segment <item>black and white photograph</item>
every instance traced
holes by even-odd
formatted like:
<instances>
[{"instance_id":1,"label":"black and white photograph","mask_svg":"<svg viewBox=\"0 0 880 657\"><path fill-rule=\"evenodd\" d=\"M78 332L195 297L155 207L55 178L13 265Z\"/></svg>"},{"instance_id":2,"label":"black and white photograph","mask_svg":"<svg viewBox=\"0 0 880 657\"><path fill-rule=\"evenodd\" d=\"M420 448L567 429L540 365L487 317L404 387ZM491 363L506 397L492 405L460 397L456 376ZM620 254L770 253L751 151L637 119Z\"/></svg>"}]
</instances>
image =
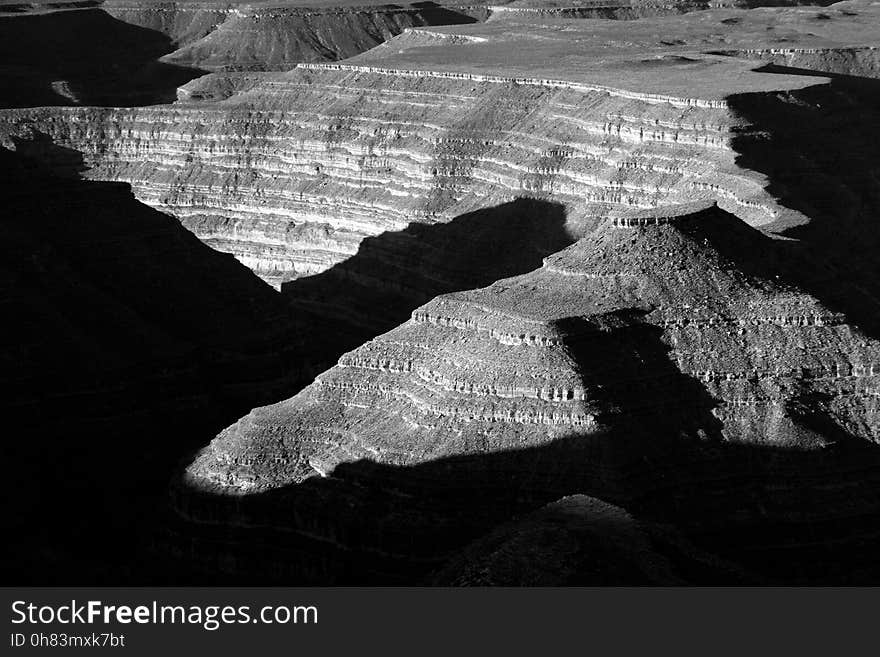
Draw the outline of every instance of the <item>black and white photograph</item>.
<instances>
[{"instance_id":1,"label":"black and white photograph","mask_svg":"<svg viewBox=\"0 0 880 657\"><path fill-rule=\"evenodd\" d=\"M456 0L0 0L0 278L4 587L103 587L534 588L868 587L880 583L880 3L875 0Z\"/></svg>"}]
</instances>

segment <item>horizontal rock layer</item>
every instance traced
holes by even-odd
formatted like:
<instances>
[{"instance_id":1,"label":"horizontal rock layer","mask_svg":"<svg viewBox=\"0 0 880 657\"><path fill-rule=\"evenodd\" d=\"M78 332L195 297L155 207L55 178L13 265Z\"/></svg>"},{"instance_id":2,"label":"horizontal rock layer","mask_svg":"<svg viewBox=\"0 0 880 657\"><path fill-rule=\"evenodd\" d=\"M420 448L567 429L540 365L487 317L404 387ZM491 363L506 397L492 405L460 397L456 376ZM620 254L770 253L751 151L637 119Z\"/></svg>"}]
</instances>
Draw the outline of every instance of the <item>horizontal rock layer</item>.
<instances>
[{"instance_id":1,"label":"horizontal rock layer","mask_svg":"<svg viewBox=\"0 0 880 657\"><path fill-rule=\"evenodd\" d=\"M7 129L26 136L30 129L48 135L54 143L82 152L91 178L127 181L140 200L173 215L209 245L232 254L272 284L319 272L356 253L363 237L401 229L411 223L434 223L526 195L564 202L572 235L586 235L598 218L672 202L711 197L757 224L772 222L783 212L763 190L762 178L737 169L730 141L737 119L723 108L675 107L601 91L440 77L419 77L353 70L315 70L299 68L222 102L132 110L77 109L5 112L0 117Z\"/></svg>"}]
</instances>

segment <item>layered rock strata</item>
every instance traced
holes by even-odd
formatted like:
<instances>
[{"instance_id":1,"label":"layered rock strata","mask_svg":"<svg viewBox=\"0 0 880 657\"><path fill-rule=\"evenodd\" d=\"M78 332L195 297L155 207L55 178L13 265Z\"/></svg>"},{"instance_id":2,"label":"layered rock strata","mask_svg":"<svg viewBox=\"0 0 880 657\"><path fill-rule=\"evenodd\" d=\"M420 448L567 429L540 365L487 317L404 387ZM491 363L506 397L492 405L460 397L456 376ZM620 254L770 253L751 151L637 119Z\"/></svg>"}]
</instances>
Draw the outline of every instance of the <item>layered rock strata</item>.
<instances>
[{"instance_id":1,"label":"layered rock strata","mask_svg":"<svg viewBox=\"0 0 880 657\"><path fill-rule=\"evenodd\" d=\"M697 196L724 195L727 202L747 209L757 224L775 219L777 213L758 179L736 174L727 140L731 119L724 111L652 105L602 92L427 76L417 78L355 69L319 70L297 68L277 84L263 84L223 102L129 111L82 109L4 113L5 123L41 131L55 142L83 152L93 178L129 181L140 200L172 214L210 246L232 254L273 285L322 271L355 254L364 237L403 229L411 223L435 223L527 194L553 198L568 205L571 233L583 235L595 223L593 217Z\"/></svg>"},{"instance_id":2,"label":"layered rock strata","mask_svg":"<svg viewBox=\"0 0 880 657\"><path fill-rule=\"evenodd\" d=\"M578 491L613 501L650 518L674 524L709 543L728 540L733 530L754 554L766 556L770 546L756 528L764 523L797 528L873 513L880 406L876 394L880 365L880 346L808 294L779 282L775 274L788 266L777 245L718 208L617 221L546 260L542 269L477 290L442 296L413 312L409 322L343 356L338 364L289 401L256 410L220 434L187 469L188 492L178 493L179 510L193 521L260 527L406 560L437 559L488 521Z\"/></svg>"}]
</instances>

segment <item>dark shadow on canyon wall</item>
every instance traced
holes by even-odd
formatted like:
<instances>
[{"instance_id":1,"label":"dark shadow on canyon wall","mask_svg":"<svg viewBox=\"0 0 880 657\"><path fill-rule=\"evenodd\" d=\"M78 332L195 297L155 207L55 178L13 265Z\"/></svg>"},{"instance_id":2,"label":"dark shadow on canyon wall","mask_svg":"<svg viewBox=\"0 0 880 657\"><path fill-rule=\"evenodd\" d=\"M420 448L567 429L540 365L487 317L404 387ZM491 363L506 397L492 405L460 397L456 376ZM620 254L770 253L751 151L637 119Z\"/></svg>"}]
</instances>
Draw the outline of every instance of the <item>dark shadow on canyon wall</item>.
<instances>
[{"instance_id":1,"label":"dark shadow on canyon wall","mask_svg":"<svg viewBox=\"0 0 880 657\"><path fill-rule=\"evenodd\" d=\"M178 557L203 577L244 584L410 584L423 581L461 549L499 525L569 494L585 493L625 507L641 521L669 528L704 555L696 560L678 553L681 575L691 584L715 584L747 581L764 583L861 584L878 582L876 551L880 544L880 508L877 448L865 446L818 452L717 442L691 434L675 436L663 431L628 433L614 426L605 432L565 438L539 447L441 459L409 467L395 467L364 460L341 465L329 476L273 492L236 499L188 492L179 505L206 525L179 521L167 540ZM718 562L738 564L740 574ZM236 522L248 523L249 529L232 528Z\"/></svg>"},{"instance_id":2,"label":"dark shadow on canyon wall","mask_svg":"<svg viewBox=\"0 0 880 657\"><path fill-rule=\"evenodd\" d=\"M175 49L169 37L158 32L125 23L97 8L30 15L0 16L0 107L21 107L55 105L75 105L136 106L170 102L176 99L176 88L207 71L162 63L157 59Z\"/></svg>"},{"instance_id":3,"label":"dark shadow on canyon wall","mask_svg":"<svg viewBox=\"0 0 880 657\"><path fill-rule=\"evenodd\" d=\"M683 374L670 359L659 328L640 322L642 312L633 308L596 321L575 317L559 321L567 349L579 362L587 391L598 404L600 430L574 434L539 446L473 455L457 455L402 468L364 460L341 464L328 476L270 492L235 498L177 489L176 506L203 525L180 520L167 539L180 558L193 560L242 583L405 584L423 581L464 547L496 526L569 494L587 494L621 506L652 527L667 529L655 535L654 547L675 563L678 576L689 583L868 583L880 578L875 556L880 541L880 447L856 440L813 451L724 441L712 410L717 404L700 382ZM602 583L574 573L569 581L574 584ZM620 564L606 561L595 567L612 573ZM636 576L621 583L647 583Z\"/></svg>"},{"instance_id":4,"label":"dark shadow on canyon wall","mask_svg":"<svg viewBox=\"0 0 880 657\"><path fill-rule=\"evenodd\" d=\"M353 333L315 310L306 315L230 256L208 248L172 218L135 201L127 184L90 182L78 178L84 167L80 155L36 133L30 140L12 139L16 152L0 149L0 186L5 204L0 287L4 313L2 340L4 451L10 494L4 498L8 530L16 539L5 542L4 576L9 584L98 584L196 581L187 566L169 561L153 548L156 531L165 521L168 482L182 460L252 408L291 396L349 346L335 341ZM440 291L473 287L539 267L543 251L525 243L547 239L545 249L561 248L563 218L559 206L535 201L520 201L457 219L445 226L418 226L372 239L344 270L361 272L378 252L398 266L372 272L379 289L369 294L364 314L371 328L358 328L357 344L409 315L412 309ZM332 289L330 275L313 280L310 288L346 304L350 293ZM380 289L383 279L404 275L414 289L390 292ZM334 279L340 287L363 290L343 279Z\"/></svg>"},{"instance_id":5,"label":"dark shadow on canyon wall","mask_svg":"<svg viewBox=\"0 0 880 657\"><path fill-rule=\"evenodd\" d=\"M863 330L876 339L880 334L880 224L880 80L768 65L760 69L767 72L832 77L831 82L792 92L741 94L728 99L733 110L751 123L733 142L739 164L768 176L768 191L786 206L807 215L810 223L795 227L778 226L783 235L799 240L780 246L788 261L786 278L819 298L832 309L845 313Z\"/></svg>"},{"instance_id":6,"label":"dark shadow on canyon wall","mask_svg":"<svg viewBox=\"0 0 880 657\"><path fill-rule=\"evenodd\" d=\"M563 338L566 350L577 362L587 397L597 403L602 410L596 417L600 424L613 429L622 436L652 435L656 441L667 435L676 439L687 436L715 442L721 440L722 424L711 412L718 405L699 381L682 373L669 356L670 348L662 341L663 329L642 322L646 311L638 309L623 309L592 318L570 317L554 322L554 328ZM624 454L632 450L626 437L619 446Z\"/></svg>"},{"instance_id":7,"label":"dark shadow on canyon wall","mask_svg":"<svg viewBox=\"0 0 880 657\"><path fill-rule=\"evenodd\" d=\"M768 436L751 435L749 445L731 438L713 411L720 405L701 380L682 372L671 357L661 329L641 322L642 311L634 309L587 321L576 317L558 322L568 350L579 362L585 391L604 409L597 418L609 430L600 461L610 465L617 481L605 494L639 518L672 525L701 548L737 563L771 583L857 581L880 576L867 545L880 546L880 447L850 434L819 399L795 399L783 411L793 425L784 430L767 421ZM737 248L746 273L760 278L759 261L766 274L774 270L773 261L761 259L761 245L770 241L730 216L727 222L685 222L679 229L695 233L718 251L722 243L729 258ZM805 447L818 433L823 447Z\"/></svg>"},{"instance_id":8,"label":"dark shadow on canyon wall","mask_svg":"<svg viewBox=\"0 0 880 657\"><path fill-rule=\"evenodd\" d=\"M7 583L110 583L151 580L142 548L154 530L170 476L180 458L255 405L291 394L298 382L296 355L286 348L292 330L287 307L277 294L232 257L209 249L174 220L134 200L128 185L58 178L20 154L0 149L0 187L4 201L0 293L4 320L2 324L3 452L8 488L3 501L7 532L3 570ZM73 172L82 167L75 152L55 147L54 160Z\"/></svg>"},{"instance_id":9,"label":"dark shadow on canyon wall","mask_svg":"<svg viewBox=\"0 0 880 657\"><path fill-rule=\"evenodd\" d=\"M65 181L80 180L89 168L85 163L81 152L74 149L56 144L50 135L36 130L30 130L26 138L10 136L9 141L13 151L3 150L2 154L4 171L12 170L12 164L17 164L21 169L15 179L23 183L22 192L31 192L43 183L50 189L62 179Z\"/></svg>"},{"instance_id":10,"label":"dark shadow on canyon wall","mask_svg":"<svg viewBox=\"0 0 880 657\"><path fill-rule=\"evenodd\" d=\"M295 280L282 286L282 294L290 301L298 317L307 323L312 337L307 351L316 364L324 364L315 373L334 365L342 354L406 321L414 309L441 294L486 286L500 279L529 272L540 267L545 257L570 245L574 241L565 228L565 209L561 204L540 199L520 198L510 202L458 216L446 224L411 224L402 230L364 239L355 255L320 274Z\"/></svg>"},{"instance_id":11,"label":"dark shadow on canyon wall","mask_svg":"<svg viewBox=\"0 0 880 657\"><path fill-rule=\"evenodd\" d=\"M475 17L452 10L430 1L410 2L409 7L416 9L428 25L451 25L475 23L479 21Z\"/></svg>"}]
</instances>

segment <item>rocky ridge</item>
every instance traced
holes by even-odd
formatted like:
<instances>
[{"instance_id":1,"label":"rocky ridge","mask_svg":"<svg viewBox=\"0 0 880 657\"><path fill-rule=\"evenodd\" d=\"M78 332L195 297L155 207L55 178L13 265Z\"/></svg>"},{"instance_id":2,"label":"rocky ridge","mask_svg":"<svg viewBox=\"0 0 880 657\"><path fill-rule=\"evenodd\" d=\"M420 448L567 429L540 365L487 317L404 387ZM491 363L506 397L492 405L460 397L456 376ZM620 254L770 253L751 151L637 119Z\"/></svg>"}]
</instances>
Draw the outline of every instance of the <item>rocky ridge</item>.
<instances>
[{"instance_id":1,"label":"rocky ridge","mask_svg":"<svg viewBox=\"0 0 880 657\"><path fill-rule=\"evenodd\" d=\"M480 514L503 515L577 491L596 496L658 521L673 522L687 534L726 536L731 523L744 535L763 522L804 527L824 519L868 512L860 504L872 478L849 479L845 473L874 462L880 422L876 390L880 367L880 346L808 294L774 281L772 272L788 267L776 244L722 210L712 207L615 222L545 260L543 268L481 289L441 296L413 312L410 321L343 356L337 365L292 399L256 410L221 433L187 469L186 484L196 490L177 496L181 511L195 521L208 523L218 516L235 525L282 529L344 542L368 530L349 515L315 514L312 497L325 486L368 485L380 492L386 484L405 499L414 496L406 515L420 521L397 518L393 536L364 536L357 548L387 554L439 559L445 547L477 530L455 515L459 534L440 538L450 520L430 464L495 454L503 464L499 482L475 464L474 483L487 496ZM801 477L818 478L815 504L803 505ZM515 500L493 490L505 481L515 489ZM752 450L770 455L764 466L754 469ZM397 541L414 534L425 538L404 548ZM380 475L383 468L402 472L386 480ZM804 470L792 478L789 459ZM747 490L750 502L730 502ZM438 491L440 502L417 487Z\"/></svg>"},{"instance_id":2,"label":"rocky ridge","mask_svg":"<svg viewBox=\"0 0 880 657\"><path fill-rule=\"evenodd\" d=\"M383 42L407 29L421 26L469 23L512 14L531 17L633 19L682 13L711 8L743 6L744 2L711 3L700 0L680 0L657 2L650 0L627 0L556 3L550 2L417 2L399 5L367 0L360 3L322 0L308 3L292 2L149 2L126 0L108 0L97 4L110 15L122 21L168 35L178 48L163 57L163 61L183 66L212 70L284 70L299 62L339 60L358 54Z\"/></svg>"}]
</instances>

